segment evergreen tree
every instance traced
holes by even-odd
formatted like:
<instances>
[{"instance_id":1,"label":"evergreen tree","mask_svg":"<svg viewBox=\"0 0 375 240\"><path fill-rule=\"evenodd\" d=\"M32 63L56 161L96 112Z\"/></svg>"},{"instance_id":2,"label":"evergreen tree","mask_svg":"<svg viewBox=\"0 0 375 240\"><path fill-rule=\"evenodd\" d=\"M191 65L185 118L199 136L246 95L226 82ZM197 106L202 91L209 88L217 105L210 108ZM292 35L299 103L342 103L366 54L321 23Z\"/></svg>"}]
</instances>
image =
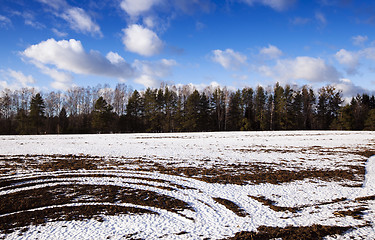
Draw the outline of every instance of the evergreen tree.
<instances>
[{"instance_id":1,"label":"evergreen tree","mask_svg":"<svg viewBox=\"0 0 375 240\"><path fill-rule=\"evenodd\" d=\"M92 128L97 132L109 132L110 130L110 126L114 116L112 112L113 108L111 105L107 104L106 100L102 97L99 97L95 103L94 108L94 110L92 114Z\"/></svg>"},{"instance_id":2,"label":"evergreen tree","mask_svg":"<svg viewBox=\"0 0 375 240\"><path fill-rule=\"evenodd\" d=\"M302 97L302 101L303 107L302 106L303 124L303 129L308 130L312 129L313 120L315 113L315 106L316 98L313 89L306 87L308 86L303 86L301 93Z\"/></svg>"},{"instance_id":3,"label":"evergreen tree","mask_svg":"<svg viewBox=\"0 0 375 240\"><path fill-rule=\"evenodd\" d=\"M286 123L287 119L286 112L286 101L284 93L284 88L279 85L277 82L274 88L273 103L273 109L271 105L271 114L270 119L273 131L274 130L285 130L286 128Z\"/></svg>"},{"instance_id":4,"label":"evergreen tree","mask_svg":"<svg viewBox=\"0 0 375 240\"><path fill-rule=\"evenodd\" d=\"M128 131L135 132L141 132L145 130L142 123L143 113L144 113L143 106L143 100L140 94L137 90L134 90L133 94L131 96L128 101L127 108L127 115Z\"/></svg>"},{"instance_id":5,"label":"evergreen tree","mask_svg":"<svg viewBox=\"0 0 375 240\"><path fill-rule=\"evenodd\" d=\"M59 114L58 121L58 134L62 134L67 133L68 128L69 124L69 120L66 112L65 107L62 107L62 108Z\"/></svg>"},{"instance_id":6,"label":"evergreen tree","mask_svg":"<svg viewBox=\"0 0 375 240\"><path fill-rule=\"evenodd\" d=\"M170 132L175 130L174 118L176 114L177 110L177 95L175 91L171 91L168 87L165 87L164 95L165 103L165 113L164 128L163 128L165 132Z\"/></svg>"},{"instance_id":7,"label":"evergreen tree","mask_svg":"<svg viewBox=\"0 0 375 240\"><path fill-rule=\"evenodd\" d=\"M186 106L186 119L184 123L184 131L198 131L199 129L200 108L200 104L201 98L199 93L196 89L192 94L188 96Z\"/></svg>"},{"instance_id":8,"label":"evergreen tree","mask_svg":"<svg viewBox=\"0 0 375 240\"><path fill-rule=\"evenodd\" d=\"M291 108L292 112L291 116L294 118L291 120L293 128L291 129L300 130L304 129L304 125L303 106L303 98L301 92L302 91L296 91L293 99L292 110Z\"/></svg>"},{"instance_id":9,"label":"evergreen tree","mask_svg":"<svg viewBox=\"0 0 375 240\"><path fill-rule=\"evenodd\" d=\"M157 94L156 90L152 90L151 88L147 88L143 96L143 107L144 115L143 113L144 124L145 130L148 132L157 132L158 128L159 128L158 121L158 111Z\"/></svg>"},{"instance_id":10,"label":"evergreen tree","mask_svg":"<svg viewBox=\"0 0 375 240\"><path fill-rule=\"evenodd\" d=\"M214 130L216 130L221 131L225 129L226 113L226 100L225 91L217 87L212 95L212 100L211 98L213 113L212 111L213 117L213 119L215 127Z\"/></svg>"},{"instance_id":11,"label":"evergreen tree","mask_svg":"<svg viewBox=\"0 0 375 240\"><path fill-rule=\"evenodd\" d=\"M211 130L210 127L211 123L210 114L210 107L209 100L204 92L201 95L199 105L199 116L198 123L199 127L198 128L199 131L207 131Z\"/></svg>"},{"instance_id":12,"label":"evergreen tree","mask_svg":"<svg viewBox=\"0 0 375 240\"><path fill-rule=\"evenodd\" d=\"M353 116L352 106L348 104L347 104L339 110L338 116L335 120L334 118L332 125L331 123L331 129L340 130L352 130L353 122L354 119Z\"/></svg>"},{"instance_id":13,"label":"evergreen tree","mask_svg":"<svg viewBox=\"0 0 375 240\"><path fill-rule=\"evenodd\" d=\"M333 86L327 86L320 89L319 90L319 94L317 110L317 115L319 124L319 128L324 130L329 129L331 124L338 114L338 111L342 102L341 95L341 91L337 91Z\"/></svg>"},{"instance_id":14,"label":"evergreen tree","mask_svg":"<svg viewBox=\"0 0 375 240\"><path fill-rule=\"evenodd\" d=\"M242 98L244 113L244 119L242 120L241 129L246 131L253 130L254 128L254 120L255 122L254 115L254 109L253 98L254 92L252 88L244 88L242 91Z\"/></svg>"},{"instance_id":15,"label":"evergreen tree","mask_svg":"<svg viewBox=\"0 0 375 240\"><path fill-rule=\"evenodd\" d=\"M285 124L284 129L286 130L290 130L295 128L296 120L296 114L294 111L293 105L294 103L294 91L289 84L285 86L284 95L285 101L284 120Z\"/></svg>"},{"instance_id":16,"label":"evergreen tree","mask_svg":"<svg viewBox=\"0 0 375 240\"><path fill-rule=\"evenodd\" d=\"M365 130L368 130L375 131L375 109L371 109L368 114L368 116L365 122Z\"/></svg>"},{"instance_id":17,"label":"evergreen tree","mask_svg":"<svg viewBox=\"0 0 375 240\"><path fill-rule=\"evenodd\" d=\"M44 114L45 105L44 101L39 93L36 94L36 95L32 97L30 104L30 112L29 117L31 126L33 130L33 133L38 134L40 134L41 133L43 124L45 119Z\"/></svg>"},{"instance_id":18,"label":"evergreen tree","mask_svg":"<svg viewBox=\"0 0 375 240\"><path fill-rule=\"evenodd\" d=\"M258 130L265 130L267 129L266 108L266 103L267 97L263 87L262 86L258 86L256 90L255 101L255 129Z\"/></svg>"},{"instance_id":19,"label":"evergreen tree","mask_svg":"<svg viewBox=\"0 0 375 240\"><path fill-rule=\"evenodd\" d=\"M243 111L241 107L242 106L241 99L242 101L241 95L241 91L239 90L234 93L231 93L229 99L228 114L227 119L228 117L228 123L227 130L233 131L237 131L240 130L240 125L242 121L243 117Z\"/></svg>"},{"instance_id":20,"label":"evergreen tree","mask_svg":"<svg viewBox=\"0 0 375 240\"><path fill-rule=\"evenodd\" d=\"M29 122L29 118L27 115L26 111L22 109L19 109L17 113L15 118L16 122L16 130L17 134L25 135L26 134L30 134L30 127L31 127Z\"/></svg>"}]
</instances>

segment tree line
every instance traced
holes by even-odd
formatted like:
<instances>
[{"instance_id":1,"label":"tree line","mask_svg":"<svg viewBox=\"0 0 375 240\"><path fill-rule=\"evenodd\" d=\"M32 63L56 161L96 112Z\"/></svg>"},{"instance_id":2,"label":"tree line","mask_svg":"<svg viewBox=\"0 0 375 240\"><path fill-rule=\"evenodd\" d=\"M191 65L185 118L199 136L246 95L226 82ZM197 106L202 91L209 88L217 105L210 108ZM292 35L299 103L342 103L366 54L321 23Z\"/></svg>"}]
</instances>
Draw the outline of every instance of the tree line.
<instances>
[{"instance_id":1,"label":"tree line","mask_svg":"<svg viewBox=\"0 0 375 240\"><path fill-rule=\"evenodd\" d=\"M143 91L134 90L124 84L119 84L113 89L107 85L92 87L74 87L64 92L56 92L40 93L30 87L12 91L7 88L0 93L0 134L56 134L97 133L156 132L237 131L293 130L375 130L375 98L366 94L354 96L349 103L344 104L342 92L329 85L321 88L317 92L308 86L297 87L288 85L282 86L277 82L273 87L258 86L254 89L249 87L236 90L231 90L225 87L215 87L211 86L199 91L190 85L179 86L162 84L160 88L148 88Z\"/></svg>"}]
</instances>

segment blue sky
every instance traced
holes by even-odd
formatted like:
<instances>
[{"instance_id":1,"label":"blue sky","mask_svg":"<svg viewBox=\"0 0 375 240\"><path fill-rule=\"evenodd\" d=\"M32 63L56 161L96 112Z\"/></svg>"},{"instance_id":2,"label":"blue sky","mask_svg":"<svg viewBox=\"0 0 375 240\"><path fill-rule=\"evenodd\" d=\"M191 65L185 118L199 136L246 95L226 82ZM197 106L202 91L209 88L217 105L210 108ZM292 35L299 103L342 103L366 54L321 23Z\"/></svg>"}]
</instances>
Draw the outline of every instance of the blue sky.
<instances>
[{"instance_id":1,"label":"blue sky","mask_svg":"<svg viewBox=\"0 0 375 240\"><path fill-rule=\"evenodd\" d=\"M317 0L313 1L289 0L112 0L95 1L83 0L0 0L0 91L5 88L16 89L24 87L33 87L41 91L65 90L73 86L95 86L99 84L108 84L113 87L121 81L137 89L149 87L159 87L161 82L172 84L193 84L199 89L212 85L227 86L234 89L259 85L268 86L277 83L302 85L307 84L315 88L330 84L342 90L346 97L364 92L375 94L375 2L368 0Z\"/></svg>"}]
</instances>

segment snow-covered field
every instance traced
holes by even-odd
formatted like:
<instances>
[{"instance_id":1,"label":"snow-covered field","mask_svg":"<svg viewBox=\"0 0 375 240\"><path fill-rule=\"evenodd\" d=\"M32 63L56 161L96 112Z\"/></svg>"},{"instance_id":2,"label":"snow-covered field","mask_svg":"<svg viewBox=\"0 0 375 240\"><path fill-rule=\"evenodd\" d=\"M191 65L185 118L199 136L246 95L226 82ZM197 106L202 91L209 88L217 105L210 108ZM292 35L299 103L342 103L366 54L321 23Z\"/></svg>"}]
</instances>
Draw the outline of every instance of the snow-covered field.
<instances>
[{"instance_id":1,"label":"snow-covered field","mask_svg":"<svg viewBox=\"0 0 375 240\"><path fill-rule=\"evenodd\" d=\"M84 135L12 136L0 136L0 236L9 239L203 239L223 239L231 237L242 231L256 232L260 226L275 227L322 225L326 226L351 227L340 235L329 235L326 239L375 239L375 157L368 157L375 153L375 132L311 131L291 131L287 132L243 132Z\"/></svg>"}]
</instances>

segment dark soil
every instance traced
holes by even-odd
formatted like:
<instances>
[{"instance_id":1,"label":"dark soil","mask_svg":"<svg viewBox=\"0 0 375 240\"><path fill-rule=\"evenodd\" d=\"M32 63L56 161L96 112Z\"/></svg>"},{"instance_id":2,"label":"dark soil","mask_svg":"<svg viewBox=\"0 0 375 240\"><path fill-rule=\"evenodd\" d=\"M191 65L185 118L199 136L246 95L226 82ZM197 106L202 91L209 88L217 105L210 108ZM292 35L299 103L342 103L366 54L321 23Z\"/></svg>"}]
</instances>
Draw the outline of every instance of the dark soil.
<instances>
[{"instance_id":1,"label":"dark soil","mask_svg":"<svg viewBox=\"0 0 375 240\"><path fill-rule=\"evenodd\" d=\"M285 211L293 212L293 213L297 212L300 208L296 207L285 207L275 206L276 202L273 201L269 199L267 199L263 196L255 197L257 196L248 196L251 198L258 201L271 208L272 210L280 212L287 212Z\"/></svg>"},{"instance_id":2,"label":"dark soil","mask_svg":"<svg viewBox=\"0 0 375 240\"><path fill-rule=\"evenodd\" d=\"M270 227L262 226L257 229L257 232L241 232L237 233L234 237L228 238L226 240L264 240L269 239L280 238L284 240L319 240L324 238L325 236L338 234L340 235L352 228L348 227L327 226L317 225L307 227L288 227L284 228L274 227Z\"/></svg>"},{"instance_id":3,"label":"dark soil","mask_svg":"<svg viewBox=\"0 0 375 240\"><path fill-rule=\"evenodd\" d=\"M213 198L215 201L223 205L227 208L232 211L236 214L241 217L245 217L249 215L246 211L239 206L233 202L227 199L219 198Z\"/></svg>"},{"instance_id":4,"label":"dark soil","mask_svg":"<svg viewBox=\"0 0 375 240\"><path fill-rule=\"evenodd\" d=\"M48 222L55 221L69 221L76 220L95 219L98 221L104 221L103 215L137 214L157 214L157 213L144 209L139 208L127 207L111 205L83 205L81 206L68 206L60 207L48 208L41 210L28 211L9 215L0 217L0 232L5 233L10 233L18 229L32 225L44 224Z\"/></svg>"},{"instance_id":5,"label":"dark soil","mask_svg":"<svg viewBox=\"0 0 375 240\"><path fill-rule=\"evenodd\" d=\"M44 155L40 156L34 155L27 155L25 156L0 156L0 160L5 164L1 171L2 174L10 174L20 169L28 171L44 171L42 172L57 171L92 170L103 169L116 169L120 163L122 169L134 169L134 165L141 171L154 171L171 175L175 175L193 178L210 183L235 184L252 184L269 183L276 184L308 179L318 179L326 181L340 181L347 180L360 183L363 181L365 172L365 163L358 166L347 166L347 169L326 170L318 169L298 169L298 167L294 170L280 170L276 164L252 163L238 165L234 164L224 165L216 165L211 168L197 167L175 167L141 159L103 159L102 157L79 155ZM366 150L350 153L362 156L368 156L373 155L375 151ZM0 187L7 185L4 180L0 182Z\"/></svg>"},{"instance_id":6,"label":"dark soil","mask_svg":"<svg viewBox=\"0 0 375 240\"><path fill-rule=\"evenodd\" d=\"M10 214L0 218L0 232L8 233L18 229L25 232L30 224L43 224L50 221L95 219L102 222L105 215L157 213L140 208L123 207L114 204L128 203L159 208L177 213L184 217L180 212L184 210L195 211L189 204L175 198L152 191L109 185L95 185L72 181L68 184L63 183L64 179L84 177L117 178L128 178L109 173L105 174L101 173L95 174L84 172L90 170L116 169L120 171L137 169L138 172L155 172L192 178L210 183L233 184L253 184L268 183L277 184L307 179L318 179L326 181L350 181L356 183L362 183L365 175L365 159L356 166L349 166L344 170L300 169L296 166L294 170L280 170L276 164L252 163L244 164L214 165L210 168L198 167L175 167L171 164L163 164L145 159L105 159L97 156L71 155L28 155L24 156L0 156L0 174L8 177L0 179L0 189L9 190L37 186L33 181L43 180L43 184L48 183L55 185L22 191L0 196L0 214ZM242 232L229 239L270 239L274 238L291 239L321 239L325 236L333 234L341 234L351 228L342 227L314 225L309 227L289 227L285 228L261 227L255 232ZM143 177L131 177L134 179L145 180L150 183L138 183L138 185L148 186L173 191L177 189L185 189L189 187L158 179ZM281 207L277 206L275 202L262 196L249 196L276 211L283 211L296 212L301 208ZM220 198L213 199L241 217L249 216L247 212L232 201ZM335 212L339 216L350 216L360 219L366 209L360 208L352 210ZM21 174L14 174L21 171L26 173L57 172L53 176L30 176L26 178L20 178ZM361 150L347 153L367 157L375 155L375 151L369 150ZM333 153L312 147L303 151L321 151L321 155ZM169 186L153 186L152 182L164 182ZM355 199L361 201L374 200L374 196ZM81 203L83 206L63 206L72 203ZM289 150L279 150L287 154ZM68 174L64 171L71 172L75 174ZM337 201L345 201L344 198Z\"/></svg>"},{"instance_id":7,"label":"dark soil","mask_svg":"<svg viewBox=\"0 0 375 240\"><path fill-rule=\"evenodd\" d=\"M150 213L151 211L135 208L126 208L119 206L105 204L114 204L129 203L144 206L150 206L159 208L178 213L178 212L186 209L195 210L186 203L169 196L150 191L109 185L84 185L80 184L74 185L59 185L44 187L22 191L0 196L0 214L14 213L0 218L0 230L7 232L11 231L13 228L27 226L30 224L40 224L47 221L83 219L90 218L101 214L112 215L131 213ZM86 205L75 207L68 207L62 206L70 203L82 203ZM27 211L50 206L57 206L51 208L35 211ZM95 203L103 203L104 205L95 205Z\"/></svg>"}]
</instances>

